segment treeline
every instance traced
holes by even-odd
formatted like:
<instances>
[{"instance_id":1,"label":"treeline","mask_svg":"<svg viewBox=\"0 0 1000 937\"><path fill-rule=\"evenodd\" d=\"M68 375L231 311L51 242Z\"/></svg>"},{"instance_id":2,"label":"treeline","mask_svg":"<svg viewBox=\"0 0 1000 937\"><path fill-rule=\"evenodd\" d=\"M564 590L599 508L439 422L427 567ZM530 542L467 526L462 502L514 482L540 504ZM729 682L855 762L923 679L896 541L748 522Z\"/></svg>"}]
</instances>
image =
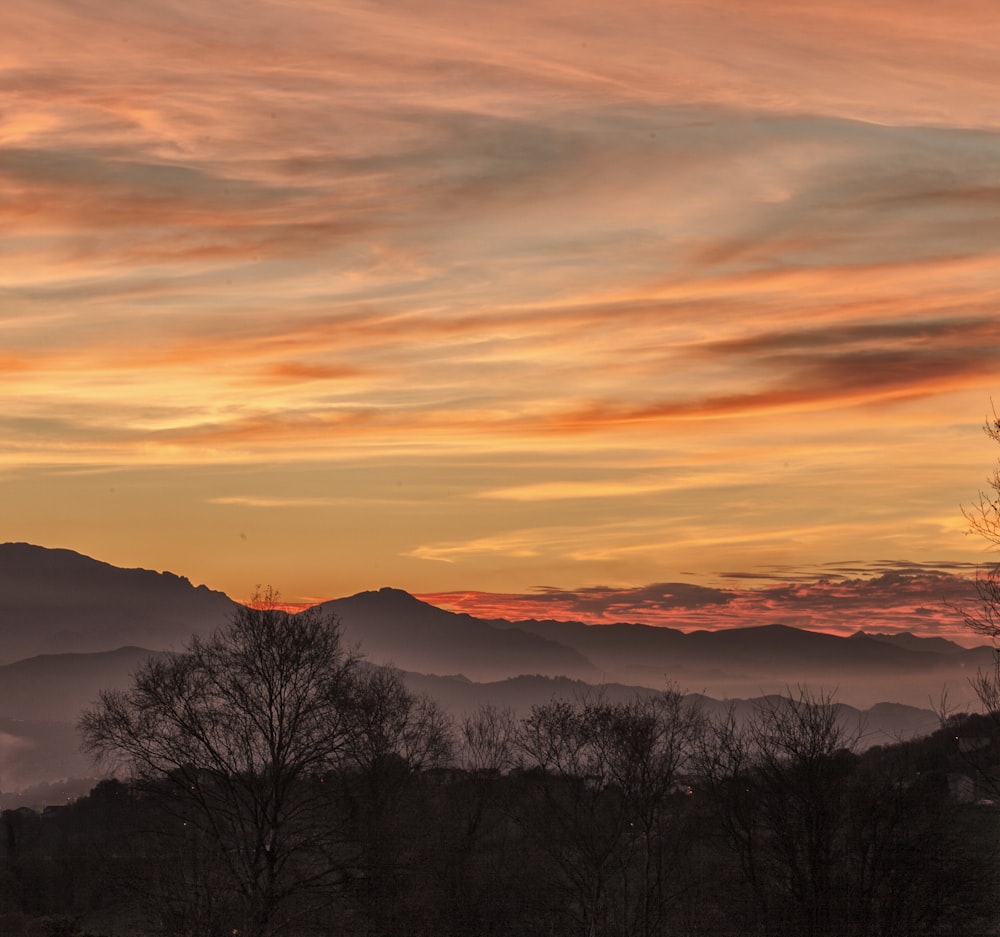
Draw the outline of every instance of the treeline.
<instances>
[{"instance_id":1,"label":"treeline","mask_svg":"<svg viewBox=\"0 0 1000 937\"><path fill-rule=\"evenodd\" d=\"M805 691L761 701L751 719L710 720L674 690L620 704L594 697L551 701L522 718L488 707L455 724L430 701L412 695L393 671L366 666L342 648L332 623L266 608L241 611L229 629L183 653L147 664L129 691L107 694L81 723L85 743L95 754L117 758L132 780L100 782L87 797L48 815L3 811L0 896L3 934L94 935L436 937L695 937L906 937L989 934L994 928L997 814L973 786L991 777L997 749L993 720L956 716L929 738L857 752L860 731L842 725L831 699Z\"/></svg>"}]
</instances>

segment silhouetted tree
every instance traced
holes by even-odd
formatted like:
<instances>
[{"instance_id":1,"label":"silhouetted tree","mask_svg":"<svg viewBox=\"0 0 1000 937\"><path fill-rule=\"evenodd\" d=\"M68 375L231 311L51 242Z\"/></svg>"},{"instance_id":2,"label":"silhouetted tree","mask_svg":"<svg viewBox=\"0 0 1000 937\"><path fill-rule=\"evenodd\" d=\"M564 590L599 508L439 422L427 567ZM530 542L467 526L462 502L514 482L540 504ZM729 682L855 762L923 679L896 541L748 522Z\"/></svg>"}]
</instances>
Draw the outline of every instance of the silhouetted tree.
<instances>
[{"instance_id":1,"label":"silhouetted tree","mask_svg":"<svg viewBox=\"0 0 1000 937\"><path fill-rule=\"evenodd\" d=\"M967 817L949 801L945 766L935 757L938 771L919 770L902 755L904 746L863 756L854 751L861 728L847 725L831 696L800 689L795 697L773 697L760 701L752 715L741 723L733 714L716 722L700 761L722 824L738 860L748 891L741 902L723 902L736 932L765 933L779 937L903 937L971 933L970 922L981 925L976 868L968 842Z\"/></svg>"},{"instance_id":2,"label":"silhouetted tree","mask_svg":"<svg viewBox=\"0 0 1000 937\"><path fill-rule=\"evenodd\" d=\"M991 671L980 671L973 681L973 687L980 699L986 712L1000 713L1000 564L993 563L984 567L976 578L976 589L980 600L977 610L966 610L965 621L971 630L989 639L994 647L994 665ZM963 511L971 532L981 536L991 547L1000 547L1000 467L995 467L988 479L988 491L980 490L978 500ZM995 409L982 428L987 436L1000 445L1000 418Z\"/></svg>"},{"instance_id":3,"label":"silhouetted tree","mask_svg":"<svg viewBox=\"0 0 1000 937\"><path fill-rule=\"evenodd\" d=\"M859 733L846 730L830 697L800 688L797 697L767 697L757 703L752 714L741 723L732 709L725 719L715 721L707 749L701 755L700 770L712 783L728 835L739 856L744 876L754 894L754 907L776 933L787 927L789 915L793 915L792 930L815 937L834 933L832 876L835 871L835 833L844 777Z\"/></svg>"},{"instance_id":4,"label":"silhouetted tree","mask_svg":"<svg viewBox=\"0 0 1000 937\"><path fill-rule=\"evenodd\" d=\"M464 716L457 726L453 769L437 775L432 804L423 805L428 817L433 816L425 850L425 861L432 877L430 885L434 892L430 934L457 937L511 937L529 911L523 877L528 859L518 830L510 821L511 780L506 774L513 764L513 746L518 722L512 710L485 705Z\"/></svg>"},{"instance_id":5,"label":"silhouetted tree","mask_svg":"<svg viewBox=\"0 0 1000 937\"><path fill-rule=\"evenodd\" d=\"M473 773L483 775L493 775L507 771L514 763L514 750L517 734L517 720L511 708L498 708L492 705L482 705L463 719L460 728L459 748L458 753L460 766Z\"/></svg>"},{"instance_id":6,"label":"silhouetted tree","mask_svg":"<svg viewBox=\"0 0 1000 937\"><path fill-rule=\"evenodd\" d=\"M195 637L185 652L152 658L138 670L129 689L102 693L98 705L86 712L80 722L85 747L93 756L124 766L174 819L173 855L191 872L204 866L203 889L187 881L187 895L205 897L205 918L189 922L191 928L207 935L219 930L255 937L266 937L284 924L281 912L294 907L296 895L334 875L323 838L326 802L319 778L339 764L353 730L348 720L356 677L356 658L342 647L337 622L311 610L292 616L276 607L271 594L249 607L238 607L230 624L205 641Z\"/></svg>"},{"instance_id":7,"label":"silhouetted tree","mask_svg":"<svg viewBox=\"0 0 1000 937\"><path fill-rule=\"evenodd\" d=\"M391 668L361 666L355 678L349 706L345 710L346 742L340 775L343 821L353 837L352 880L362 922L354 933L378 935L399 933L398 922L407 909L407 890L414 877L413 843L414 817L406 815L417 810L412 798L420 796L419 773L450 764L453 745L451 720L434 701L407 691L400 674Z\"/></svg>"},{"instance_id":8,"label":"silhouetted tree","mask_svg":"<svg viewBox=\"0 0 1000 937\"><path fill-rule=\"evenodd\" d=\"M688 761L701 726L700 712L676 690L672 690L614 705L598 697L573 703L561 699L534 708L522 723L518 739L526 782L533 784L517 806L519 819L559 869L579 933L587 937L608 934L661 934L668 894L664 850L671 833L666 807L680 773Z\"/></svg>"}]
</instances>

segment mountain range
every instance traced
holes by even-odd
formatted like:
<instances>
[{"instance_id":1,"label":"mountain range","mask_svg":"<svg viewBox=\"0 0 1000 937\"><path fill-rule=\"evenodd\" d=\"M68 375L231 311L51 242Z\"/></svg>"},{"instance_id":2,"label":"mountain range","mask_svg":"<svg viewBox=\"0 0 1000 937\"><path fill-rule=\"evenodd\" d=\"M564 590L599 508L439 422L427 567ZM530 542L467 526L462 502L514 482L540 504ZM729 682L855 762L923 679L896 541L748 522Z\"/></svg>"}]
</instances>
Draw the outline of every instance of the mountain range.
<instances>
[{"instance_id":1,"label":"mountain range","mask_svg":"<svg viewBox=\"0 0 1000 937\"><path fill-rule=\"evenodd\" d=\"M486 701L521 711L552 696L576 696L599 684L605 694L625 696L670 685L701 696L706 707L718 700L744 700L802 685L833 690L849 716L864 710L871 742L933 730L937 719L929 707L945 687L960 708L971 698L967 679L993 663L989 647L968 649L939 638L859 633L843 637L772 624L724 631L683 631L632 623L588 625L579 622L484 620L438 608L398 589L384 588L322 603L321 610L339 620L344 642L359 649L370 662L399 667L411 688L434 697L458 714ZM228 621L236 605L229 597L171 573L119 568L73 552L20 543L0 544L0 791L86 770L86 761L68 745L76 718L103 688L125 686L139 662L154 652L182 649L194 634L206 635Z\"/></svg>"}]
</instances>

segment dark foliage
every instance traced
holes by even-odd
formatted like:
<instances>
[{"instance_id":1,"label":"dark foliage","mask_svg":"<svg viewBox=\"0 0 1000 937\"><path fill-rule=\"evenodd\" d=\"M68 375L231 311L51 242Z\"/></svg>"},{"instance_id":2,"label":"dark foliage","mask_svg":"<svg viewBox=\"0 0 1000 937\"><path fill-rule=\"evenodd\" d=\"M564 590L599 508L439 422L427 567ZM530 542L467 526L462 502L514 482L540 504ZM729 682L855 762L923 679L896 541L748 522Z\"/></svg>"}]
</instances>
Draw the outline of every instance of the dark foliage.
<instances>
[{"instance_id":1,"label":"dark foliage","mask_svg":"<svg viewBox=\"0 0 1000 937\"><path fill-rule=\"evenodd\" d=\"M551 702L520 722L491 710L471 718L450 747L447 728L424 702L407 696L387 674L367 680L367 724L350 759L297 783L297 796L323 805L313 839L288 859L299 869L315 868L317 849L333 873L289 895L270 925L274 934L419 937L509 937L647 935L814 937L953 937L990 933L995 875L998 809L986 802L973 759L987 768L1000 760L1000 739L987 717L954 717L931 737L857 753L828 719L828 701L803 695L763 705L756 723L706 725L696 712L679 707L673 693L623 706L595 700ZM78 937L82 935L227 934L240 929L225 844L183 817L197 806L179 795L177 777L132 782L102 781L84 799L47 813L4 810L0 827L0 935Z\"/></svg>"}]
</instances>

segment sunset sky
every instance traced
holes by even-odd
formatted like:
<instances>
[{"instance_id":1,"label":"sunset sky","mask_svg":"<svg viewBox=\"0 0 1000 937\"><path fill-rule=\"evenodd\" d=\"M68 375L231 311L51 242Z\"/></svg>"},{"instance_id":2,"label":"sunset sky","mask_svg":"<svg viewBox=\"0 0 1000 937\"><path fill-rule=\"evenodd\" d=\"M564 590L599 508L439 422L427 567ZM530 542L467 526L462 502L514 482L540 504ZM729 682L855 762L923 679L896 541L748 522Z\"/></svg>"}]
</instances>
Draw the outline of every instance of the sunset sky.
<instances>
[{"instance_id":1,"label":"sunset sky","mask_svg":"<svg viewBox=\"0 0 1000 937\"><path fill-rule=\"evenodd\" d=\"M478 613L650 621L704 628L771 621L848 631L864 626L948 632L960 581L990 555L961 518L1000 456L980 428L1000 387L1000 15L994 2L723 0L322 2L318 0L6 0L0 18L0 226L1 538L70 548L118 565L171 570L242 599L267 582L295 603L391 585Z\"/></svg>"}]
</instances>

